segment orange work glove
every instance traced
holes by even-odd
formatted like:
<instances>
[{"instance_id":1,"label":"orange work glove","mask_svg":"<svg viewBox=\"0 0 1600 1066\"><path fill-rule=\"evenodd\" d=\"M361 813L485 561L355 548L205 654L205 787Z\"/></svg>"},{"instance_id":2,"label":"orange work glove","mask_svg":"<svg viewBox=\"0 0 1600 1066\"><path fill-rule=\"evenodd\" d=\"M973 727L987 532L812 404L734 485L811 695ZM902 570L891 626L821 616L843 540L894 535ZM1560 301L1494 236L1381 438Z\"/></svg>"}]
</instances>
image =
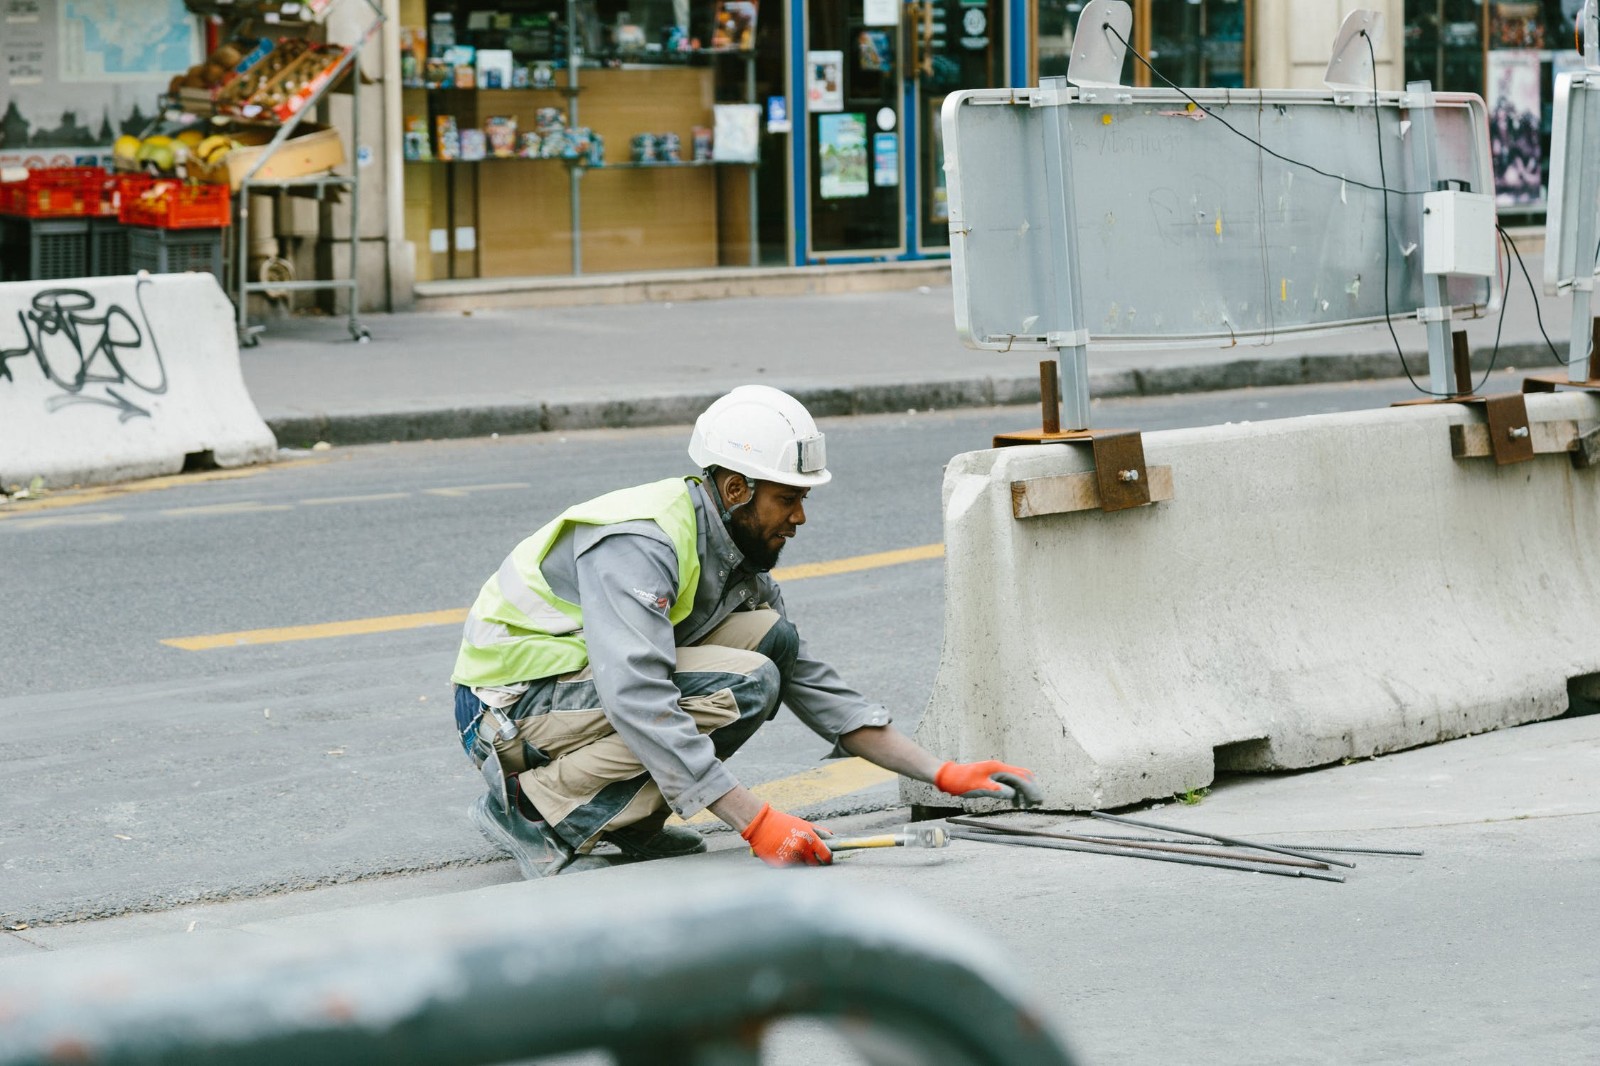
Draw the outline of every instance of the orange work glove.
<instances>
[{"instance_id":1,"label":"orange work glove","mask_svg":"<svg viewBox=\"0 0 1600 1066\"><path fill-rule=\"evenodd\" d=\"M1016 807L1032 807L1042 805L1043 794L1033 777L1032 771L993 760L970 763L945 762L938 771L934 783L943 792L965 798L986 798L1007 801Z\"/></svg>"},{"instance_id":2,"label":"orange work glove","mask_svg":"<svg viewBox=\"0 0 1600 1066\"><path fill-rule=\"evenodd\" d=\"M760 811L740 834L750 844L752 853L770 866L807 865L826 865L832 863L834 857L822 838L830 833L825 829L789 814L776 810L764 803Z\"/></svg>"}]
</instances>

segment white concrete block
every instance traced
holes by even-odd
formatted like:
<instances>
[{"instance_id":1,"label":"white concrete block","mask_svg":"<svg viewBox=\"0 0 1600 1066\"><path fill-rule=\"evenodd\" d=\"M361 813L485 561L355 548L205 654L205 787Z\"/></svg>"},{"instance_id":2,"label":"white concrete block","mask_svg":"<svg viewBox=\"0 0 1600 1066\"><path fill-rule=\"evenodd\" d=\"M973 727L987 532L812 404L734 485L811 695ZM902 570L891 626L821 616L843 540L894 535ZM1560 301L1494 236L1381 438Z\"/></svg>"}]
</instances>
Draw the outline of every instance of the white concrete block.
<instances>
[{"instance_id":1,"label":"white concrete block","mask_svg":"<svg viewBox=\"0 0 1600 1066\"><path fill-rule=\"evenodd\" d=\"M1558 715L1567 707L1567 679L1600 671L1600 471L1576 468L1564 453L1498 468L1491 459L1452 459L1450 425L1483 417L1457 405L1388 409L1145 435L1146 461L1173 467L1174 500L1112 515L1092 511L1019 519L1012 517L1012 482L1091 469L1087 446L1020 447L963 454L948 465L944 487L946 547L945 646L929 707L916 732L921 743L948 759L998 758L1036 769L1052 808L1111 808L1208 784L1218 769L1298 768L1401 749ZM1570 393L1527 397L1531 421L1577 420L1582 430L1600 420L1600 398ZM955 802L929 786L906 784L906 801L943 807Z\"/></svg>"},{"instance_id":2,"label":"white concrete block","mask_svg":"<svg viewBox=\"0 0 1600 1066\"><path fill-rule=\"evenodd\" d=\"M38 475L51 487L109 482L178 472L188 454L211 451L218 466L234 466L270 460L277 444L247 394L242 377L231 305L212 274L192 273L0 284L0 484L25 484Z\"/></svg>"}]
</instances>

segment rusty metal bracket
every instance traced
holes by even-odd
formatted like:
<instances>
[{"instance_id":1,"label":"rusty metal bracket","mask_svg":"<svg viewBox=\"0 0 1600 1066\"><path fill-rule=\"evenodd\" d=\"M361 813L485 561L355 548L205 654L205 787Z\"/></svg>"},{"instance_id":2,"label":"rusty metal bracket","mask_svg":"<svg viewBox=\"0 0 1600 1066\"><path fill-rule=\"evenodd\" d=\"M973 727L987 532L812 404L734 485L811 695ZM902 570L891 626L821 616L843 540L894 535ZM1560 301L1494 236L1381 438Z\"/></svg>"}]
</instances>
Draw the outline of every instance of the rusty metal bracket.
<instances>
[{"instance_id":1,"label":"rusty metal bracket","mask_svg":"<svg viewBox=\"0 0 1600 1066\"><path fill-rule=\"evenodd\" d=\"M1453 335L1454 375L1458 392L1452 396L1399 401L1390 406L1416 406L1442 404L1457 404L1484 407L1488 429L1488 453L1494 457L1497 466L1531 460L1536 452L1523 392L1479 396L1472 391L1470 354L1466 330L1457 330ZM1486 454L1464 443L1471 434L1456 431L1467 427L1452 427L1452 453L1458 458ZM1529 391L1525 381L1524 392Z\"/></svg>"},{"instance_id":2,"label":"rusty metal bracket","mask_svg":"<svg viewBox=\"0 0 1600 1066\"><path fill-rule=\"evenodd\" d=\"M1141 432L1130 430L1060 428L1056 364L1053 359L1040 362L1042 428L994 435L993 448L1051 443L1087 443L1092 447L1094 466L1093 475L1075 474L1013 482L1013 515L1020 517L1096 508L1109 513L1172 498L1171 467L1156 468L1161 474L1159 490L1152 493L1151 470L1145 462ZM1092 476L1093 487L1082 483Z\"/></svg>"},{"instance_id":3,"label":"rusty metal bracket","mask_svg":"<svg viewBox=\"0 0 1600 1066\"><path fill-rule=\"evenodd\" d=\"M1533 429L1528 418L1525 397L1523 393L1508 393L1488 396L1465 395L1443 398L1400 401L1390 406L1417 406L1447 404L1484 407L1487 426L1487 452L1475 444L1482 439L1475 426L1451 427L1452 453L1457 459L1491 454L1499 466L1531 460L1536 452ZM1556 450L1552 448L1541 448L1537 451Z\"/></svg>"},{"instance_id":4,"label":"rusty metal bracket","mask_svg":"<svg viewBox=\"0 0 1600 1066\"><path fill-rule=\"evenodd\" d=\"M1555 392L1561 387L1589 390L1600 390L1600 318L1593 319L1590 350L1585 379L1574 381L1567 375L1559 373L1531 375L1525 377L1522 386L1523 393L1544 393Z\"/></svg>"}]
</instances>

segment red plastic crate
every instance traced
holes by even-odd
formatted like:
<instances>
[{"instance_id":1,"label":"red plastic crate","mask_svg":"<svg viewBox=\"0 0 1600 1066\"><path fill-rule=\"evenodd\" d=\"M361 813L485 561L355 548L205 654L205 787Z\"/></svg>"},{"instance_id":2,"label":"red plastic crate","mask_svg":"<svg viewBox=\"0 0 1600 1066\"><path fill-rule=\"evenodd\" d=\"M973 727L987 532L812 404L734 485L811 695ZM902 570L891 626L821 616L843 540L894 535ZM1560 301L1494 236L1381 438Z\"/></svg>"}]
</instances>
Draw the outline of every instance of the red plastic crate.
<instances>
[{"instance_id":1,"label":"red plastic crate","mask_svg":"<svg viewBox=\"0 0 1600 1066\"><path fill-rule=\"evenodd\" d=\"M146 189L122 198L118 213L119 220L125 224L172 229L227 227L231 224L231 203L229 186L221 184L190 184L174 180L159 179L152 182Z\"/></svg>"},{"instance_id":2,"label":"red plastic crate","mask_svg":"<svg viewBox=\"0 0 1600 1066\"><path fill-rule=\"evenodd\" d=\"M134 172L111 173L101 187L98 214L102 217L118 217L121 204L142 194L156 180L147 174Z\"/></svg>"},{"instance_id":3,"label":"red plastic crate","mask_svg":"<svg viewBox=\"0 0 1600 1066\"><path fill-rule=\"evenodd\" d=\"M99 167L54 167L28 170L26 179L0 183L0 213L32 218L75 217L98 214L102 190L107 177L105 170Z\"/></svg>"}]
</instances>

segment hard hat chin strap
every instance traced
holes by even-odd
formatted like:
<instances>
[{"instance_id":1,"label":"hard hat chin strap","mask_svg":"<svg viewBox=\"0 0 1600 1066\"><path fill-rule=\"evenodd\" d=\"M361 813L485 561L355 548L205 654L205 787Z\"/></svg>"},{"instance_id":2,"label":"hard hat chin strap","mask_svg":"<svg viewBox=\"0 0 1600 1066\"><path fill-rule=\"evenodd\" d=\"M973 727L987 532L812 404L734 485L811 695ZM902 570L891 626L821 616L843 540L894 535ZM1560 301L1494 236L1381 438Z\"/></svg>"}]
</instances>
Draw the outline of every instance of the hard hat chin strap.
<instances>
[{"instance_id":1,"label":"hard hat chin strap","mask_svg":"<svg viewBox=\"0 0 1600 1066\"><path fill-rule=\"evenodd\" d=\"M755 490L755 484L748 476L738 472L733 472L744 481L750 493L749 499L730 508L724 500L716 475L720 468L709 468L704 471L706 482L710 487L721 518L725 524L732 522L733 512L746 506L753 501Z\"/></svg>"}]
</instances>

